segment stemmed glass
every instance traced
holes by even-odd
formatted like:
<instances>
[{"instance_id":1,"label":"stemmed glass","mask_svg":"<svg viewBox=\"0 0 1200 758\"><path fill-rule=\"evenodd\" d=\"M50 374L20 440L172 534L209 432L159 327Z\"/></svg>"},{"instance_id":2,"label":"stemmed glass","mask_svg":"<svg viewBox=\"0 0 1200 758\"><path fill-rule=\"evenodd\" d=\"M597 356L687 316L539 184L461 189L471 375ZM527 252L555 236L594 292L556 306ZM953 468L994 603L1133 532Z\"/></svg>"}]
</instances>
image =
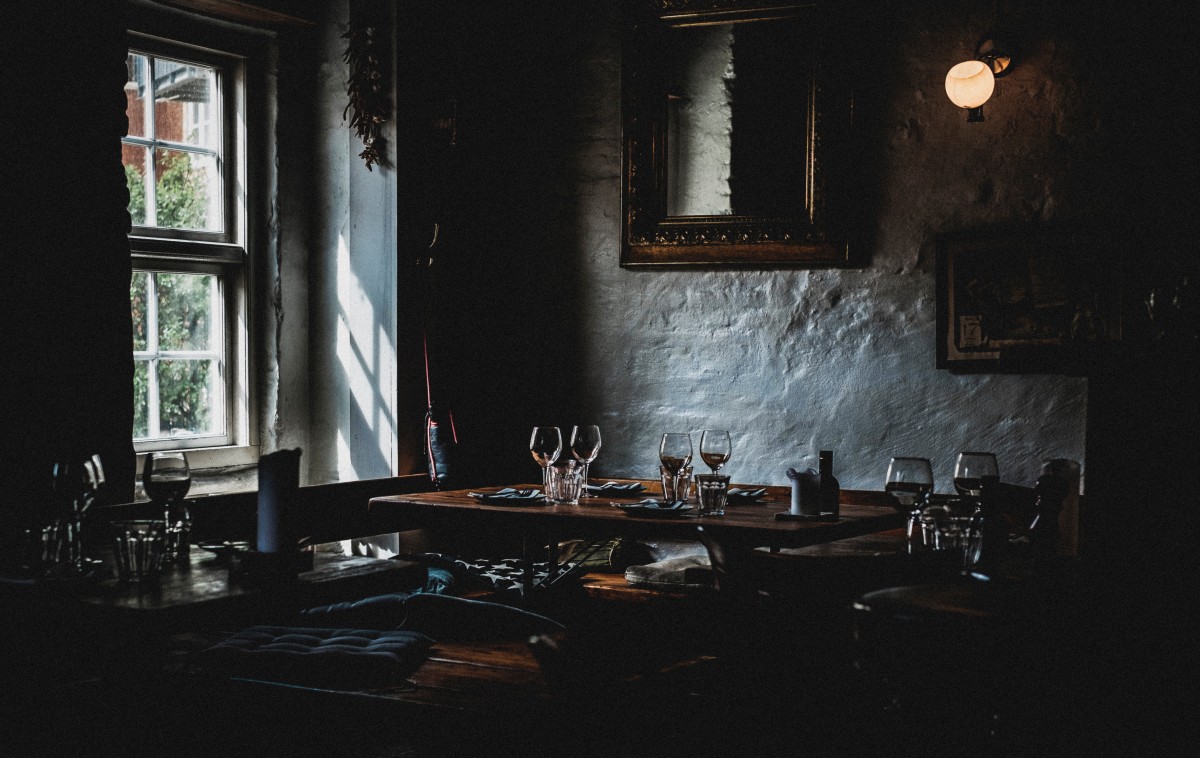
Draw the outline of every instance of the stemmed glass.
<instances>
[{"instance_id":1,"label":"stemmed glass","mask_svg":"<svg viewBox=\"0 0 1200 758\"><path fill-rule=\"evenodd\" d=\"M86 560L83 554L82 536L83 516L94 501L105 480L99 454L86 459L54 463L52 475L53 490L58 500L59 509L50 529L51 544L43 547L43 555L52 557L53 562L63 561L76 571L82 571Z\"/></svg>"},{"instance_id":2,"label":"stemmed glass","mask_svg":"<svg viewBox=\"0 0 1200 758\"><path fill-rule=\"evenodd\" d=\"M704 430L700 442L700 451L701 457L711 470L712 474L717 474L722 466L730 460L732 448L731 438L727 430Z\"/></svg>"},{"instance_id":3,"label":"stemmed glass","mask_svg":"<svg viewBox=\"0 0 1200 758\"><path fill-rule=\"evenodd\" d=\"M983 452L962 452L958 455L954 472L954 485L959 494L966 497L979 498L985 484L995 483L999 481L999 476L997 460L995 454Z\"/></svg>"},{"instance_id":4,"label":"stemmed glass","mask_svg":"<svg viewBox=\"0 0 1200 758\"><path fill-rule=\"evenodd\" d=\"M529 448L534 459L542 469L543 479L543 495L549 498L549 468L558 458L562 450L562 436L559 427L536 426L532 431Z\"/></svg>"},{"instance_id":5,"label":"stemmed glass","mask_svg":"<svg viewBox=\"0 0 1200 758\"><path fill-rule=\"evenodd\" d=\"M82 513L89 501L88 494L94 490L95 483L94 476L82 461L63 461L54 463L52 474L52 485L59 509L62 514L70 515Z\"/></svg>"},{"instance_id":6,"label":"stemmed glass","mask_svg":"<svg viewBox=\"0 0 1200 758\"><path fill-rule=\"evenodd\" d=\"M582 464L583 470L582 475L583 483L580 498L597 497L588 491L588 482L589 466L597 457L601 447L601 434L597 425L577 425L572 428L570 440L571 455Z\"/></svg>"},{"instance_id":7,"label":"stemmed glass","mask_svg":"<svg viewBox=\"0 0 1200 758\"><path fill-rule=\"evenodd\" d=\"M166 533L163 561L168 564L186 556L189 549L190 525L190 513L182 501L190 489L191 481L190 468L185 454L181 452L152 452L147 455L143 467L143 487L150 500L162 509Z\"/></svg>"},{"instance_id":8,"label":"stemmed glass","mask_svg":"<svg viewBox=\"0 0 1200 758\"><path fill-rule=\"evenodd\" d=\"M147 455L143 467L143 487L151 501L164 507L183 499L189 490L191 482L190 469L186 456L181 452L154 452Z\"/></svg>"},{"instance_id":9,"label":"stemmed glass","mask_svg":"<svg viewBox=\"0 0 1200 758\"><path fill-rule=\"evenodd\" d=\"M98 453L92 455L89 460L84 463L84 465L89 483L89 497L83 509L85 510L97 496L99 492L106 483L106 478L100 455Z\"/></svg>"},{"instance_id":10,"label":"stemmed glass","mask_svg":"<svg viewBox=\"0 0 1200 758\"><path fill-rule=\"evenodd\" d=\"M919 525L922 511L928 500L933 488L934 481L930 461L924 458L904 457L893 457L890 461L887 471L884 490L891 497L898 511L909 514L906 535L910 549L913 544L915 532Z\"/></svg>"},{"instance_id":11,"label":"stemmed glass","mask_svg":"<svg viewBox=\"0 0 1200 758\"><path fill-rule=\"evenodd\" d=\"M691 462L693 455L693 450L690 434L684 433L664 433L660 443L659 457L665 471L671 475L671 479L675 484L675 491L670 493L663 492L664 501L672 501L677 499L679 480L683 471Z\"/></svg>"}]
</instances>

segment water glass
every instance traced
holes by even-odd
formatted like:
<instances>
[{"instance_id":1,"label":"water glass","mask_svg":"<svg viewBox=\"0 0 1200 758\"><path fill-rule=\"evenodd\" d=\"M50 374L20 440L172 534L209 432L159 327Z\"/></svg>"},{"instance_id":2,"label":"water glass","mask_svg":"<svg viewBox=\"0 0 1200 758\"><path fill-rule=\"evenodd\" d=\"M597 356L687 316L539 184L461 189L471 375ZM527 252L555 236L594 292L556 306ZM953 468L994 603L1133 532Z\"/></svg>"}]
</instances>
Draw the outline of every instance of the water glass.
<instances>
[{"instance_id":1,"label":"water glass","mask_svg":"<svg viewBox=\"0 0 1200 758\"><path fill-rule=\"evenodd\" d=\"M699 474L695 476L697 489L699 509L699 516L724 516L730 478L728 475L710 474Z\"/></svg>"},{"instance_id":2,"label":"water glass","mask_svg":"<svg viewBox=\"0 0 1200 758\"><path fill-rule=\"evenodd\" d=\"M580 465L574 460L570 460L558 465L550 466L547 470L547 497L552 504L578 505L583 485L585 467Z\"/></svg>"},{"instance_id":3,"label":"water glass","mask_svg":"<svg viewBox=\"0 0 1200 758\"><path fill-rule=\"evenodd\" d=\"M660 482L663 494L663 501L669 503L675 501L686 501L691 497L693 467L689 465L677 471L671 467L664 465L660 467Z\"/></svg>"},{"instance_id":4,"label":"water glass","mask_svg":"<svg viewBox=\"0 0 1200 758\"><path fill-rule=\"evenodd\" d=\"M923 509L919 517L920 529L916 536L922 550L943 556L969 570L977 559L981 532L978 518L941 505L933 505ZM910 548L914 545L910 541Z\"/></svg>"},{"instance_id":5,"label":"water glass","mask_svg":"<svg viewBox=\"0 0 1200 758\"><path fill-rule=\"evenodd\" d=\"M164 521L153 520L115 521L112 526L114 531L114 549L119 577L124 582L139 582L153 580L157 577L161 568L165 533Z\"/></svg>"},{"instance_id":6,"label":"water glass","mask_svg":"<svg viewBox=\"0 0 1200 758\"><path fill-rule=\"evenodd\" d=\"M185 566L189 564L190 556L190 531L191 523L190 514L184 503L178 503L165 509L163 554L162 559L163 565L174 565Z\"/></svg>"}]
</instances>

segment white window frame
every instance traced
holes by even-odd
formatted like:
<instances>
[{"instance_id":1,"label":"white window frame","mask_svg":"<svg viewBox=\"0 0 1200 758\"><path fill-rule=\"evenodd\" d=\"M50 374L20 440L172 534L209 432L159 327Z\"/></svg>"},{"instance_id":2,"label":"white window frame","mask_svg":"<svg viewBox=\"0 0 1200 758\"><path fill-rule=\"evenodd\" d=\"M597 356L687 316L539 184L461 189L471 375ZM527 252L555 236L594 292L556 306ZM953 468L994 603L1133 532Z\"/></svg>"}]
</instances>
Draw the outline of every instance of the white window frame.
<instances>
[{"instance_id":1,"label":"white window frame","mask_svg":"<svg viewBox=\"0 0 1200 758\"><path fill-rule=\"evenodd\" d=\"M252 439L252 397L250 391L248 292L250 271L247 240L247 65L245 55L131 31L127 45L130 52L216 68L224 142L219 146L218 169L222 175L224 228L218 231L177 230L135 225L129 237L134 271L212 274L218 276L224 319L219 329L224 356L219 367L227 428L223 434L164 438L133 442L139 456L158 450L186 450L192 468L209 468L250 464L257 458L257 448ZM152 105L148 105L147 137L127 137L124 142L153 150L156 145L179 148L175 143L162 143L152 139ZM138 351L143 359L150 353Z\"/></svg>"}]
</instances>

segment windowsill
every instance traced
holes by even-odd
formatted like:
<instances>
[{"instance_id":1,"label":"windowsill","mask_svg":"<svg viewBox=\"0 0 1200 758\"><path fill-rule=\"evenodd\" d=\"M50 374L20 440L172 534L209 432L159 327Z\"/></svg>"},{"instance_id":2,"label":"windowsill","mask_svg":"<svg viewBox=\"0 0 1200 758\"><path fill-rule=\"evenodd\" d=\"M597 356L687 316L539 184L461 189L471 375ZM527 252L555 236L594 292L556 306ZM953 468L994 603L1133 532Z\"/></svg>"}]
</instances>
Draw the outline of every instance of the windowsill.
<instances>
[{"instance_id":1,"label":"windowsill","mask_svg":"<svg viewBox=\"0 0 1200 758\"><path fill-rule=\"evenodd\" d=\"M239 445L206 448L178 449L187 456L193 482L188 493L189 497L252 491L257 490L257 463L259 455L259 446ZM147 452L138 452L136 461L137 481L135 491L135 502L148 501L141 485L141 477Z\"/></svg>"},{"instance_id":2,"label":"windowsill","mask_svg":"<svg viewBox=\"0 0 1200 758\"><path fill-rule=\"evenodd\" d=\"M246 445L229 445L225 446L188 448L170 448L170 452L181 452L186 455L189 467L194 474L199 470L225 468L255 464L259 456L258 446ZM158 450L137 452L137 471L141 472L144 465L145 456L153 452L163 452Z\"/></svg>"}]
</instances>

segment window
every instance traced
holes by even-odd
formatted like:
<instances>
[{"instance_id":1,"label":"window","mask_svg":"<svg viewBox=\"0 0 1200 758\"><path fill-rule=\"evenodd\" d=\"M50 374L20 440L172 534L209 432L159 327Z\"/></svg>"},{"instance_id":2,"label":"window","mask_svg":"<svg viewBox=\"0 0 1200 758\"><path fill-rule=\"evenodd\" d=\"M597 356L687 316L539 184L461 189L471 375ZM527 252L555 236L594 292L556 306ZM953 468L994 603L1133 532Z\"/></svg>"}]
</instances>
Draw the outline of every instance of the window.
<instances>
[{"instance_id":1,"label":"window","mask_svg":"<svg viewBox=\"0 0 1200 758\"><path fill-rule=\"evenodd\" d=\"M231 448L248 444L245 333L246 253L244 191L245 184L244 71L240 57L131 34L125 89L129 127L122 148L132 224L133 273L130 295L134 331L135 395L134 443L138 451L183 448Z\"/></svg>"}]
</instances>

